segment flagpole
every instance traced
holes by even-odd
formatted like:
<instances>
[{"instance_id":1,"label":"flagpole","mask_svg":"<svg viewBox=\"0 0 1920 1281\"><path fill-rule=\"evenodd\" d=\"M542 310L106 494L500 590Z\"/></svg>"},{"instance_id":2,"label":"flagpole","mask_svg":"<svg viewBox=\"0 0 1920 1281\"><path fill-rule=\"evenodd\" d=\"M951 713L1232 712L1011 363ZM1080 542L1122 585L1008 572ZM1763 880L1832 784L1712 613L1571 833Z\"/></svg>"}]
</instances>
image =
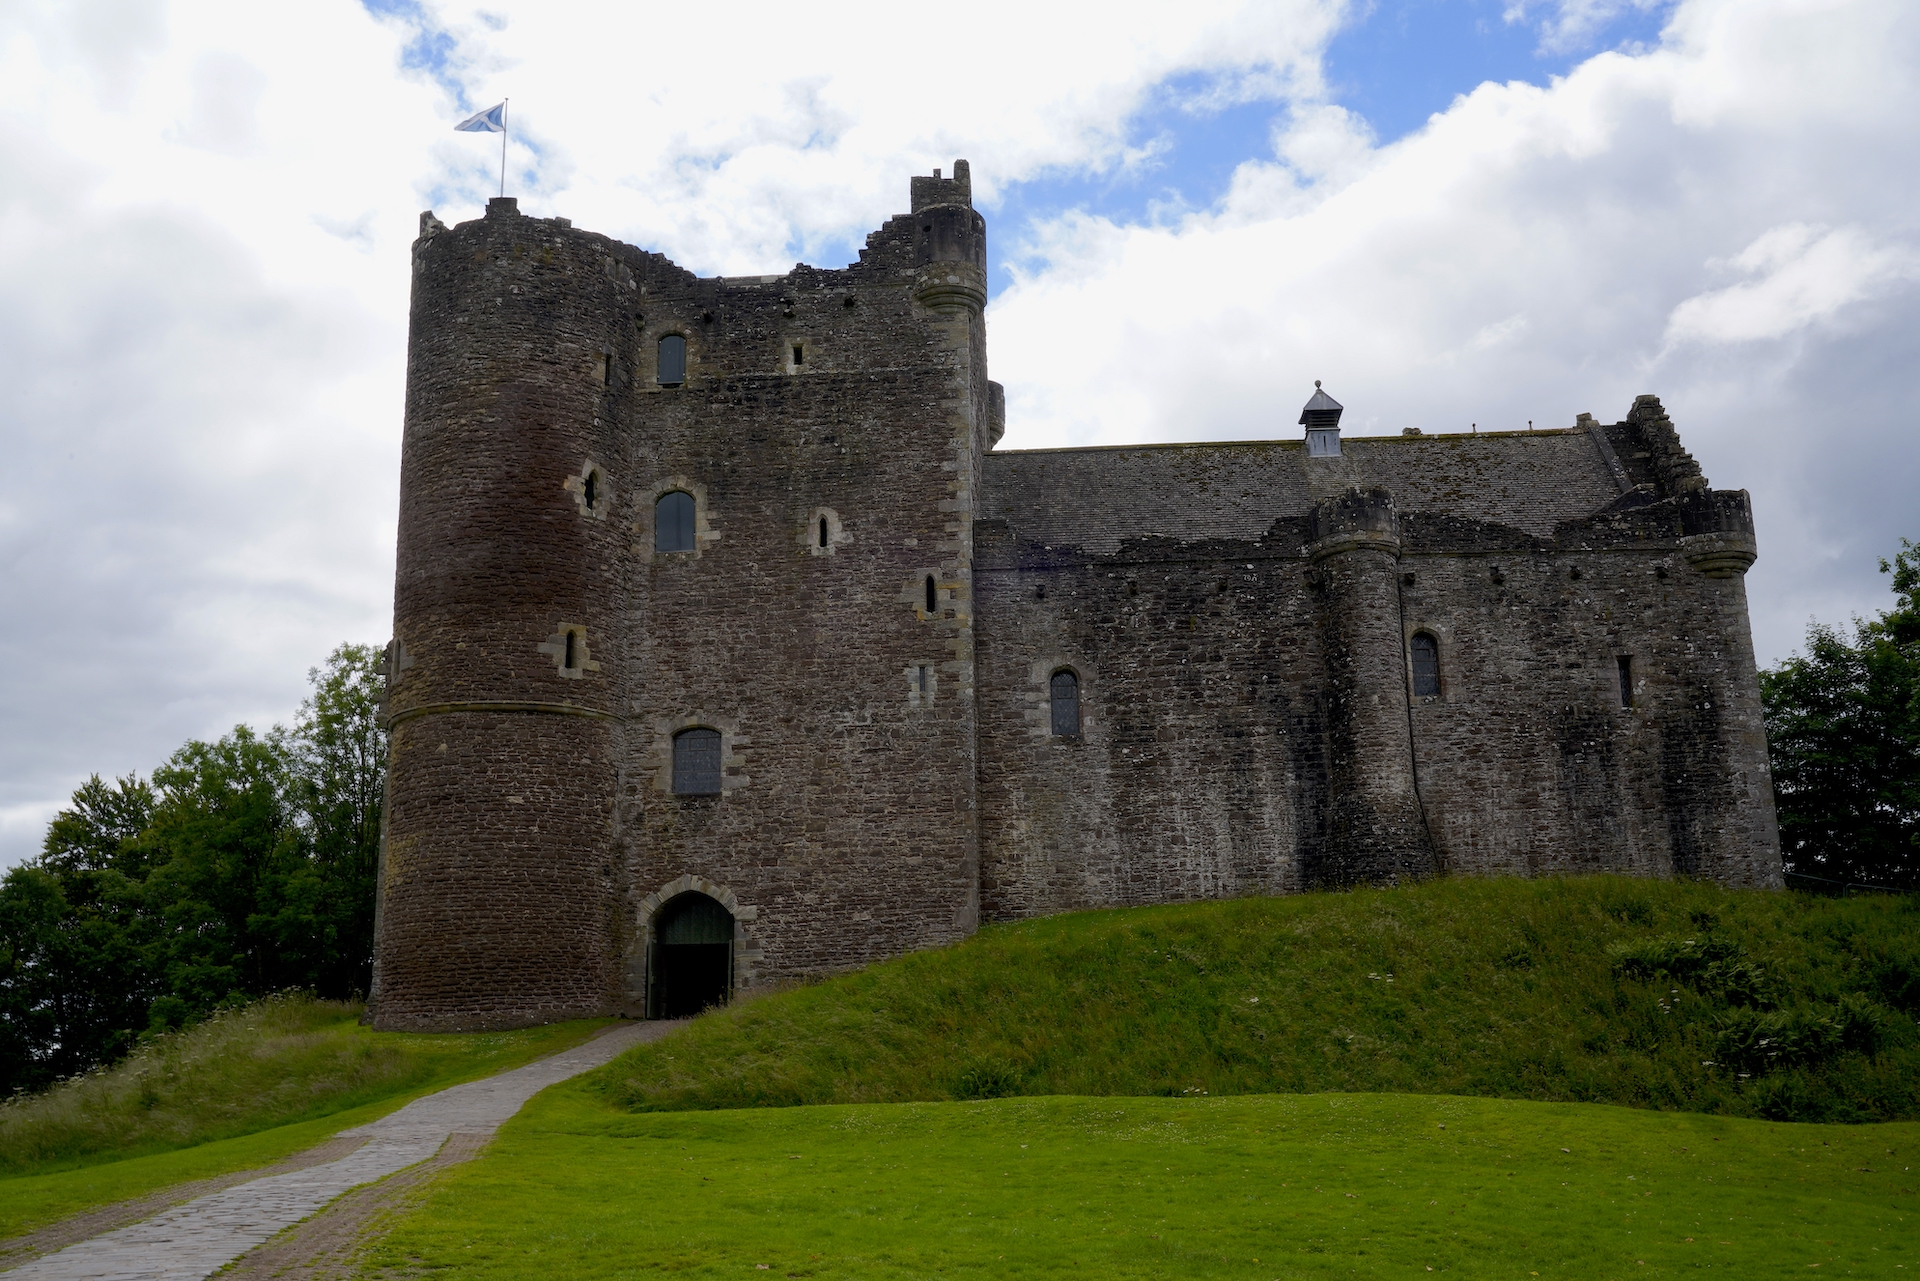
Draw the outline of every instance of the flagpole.
<instances>
[{"instance_id":1,"label":"flagpole","mask_svg":"<svg viewBox=\"0 0 1920 1281\"><path fill-rule=\"evenodd\" d=\"M503 98L502 109L502 151L500 185L500 195L504 199L504 180L506 156L507 132L507 104L511 100Z\"/></svg>"}]
</instances>

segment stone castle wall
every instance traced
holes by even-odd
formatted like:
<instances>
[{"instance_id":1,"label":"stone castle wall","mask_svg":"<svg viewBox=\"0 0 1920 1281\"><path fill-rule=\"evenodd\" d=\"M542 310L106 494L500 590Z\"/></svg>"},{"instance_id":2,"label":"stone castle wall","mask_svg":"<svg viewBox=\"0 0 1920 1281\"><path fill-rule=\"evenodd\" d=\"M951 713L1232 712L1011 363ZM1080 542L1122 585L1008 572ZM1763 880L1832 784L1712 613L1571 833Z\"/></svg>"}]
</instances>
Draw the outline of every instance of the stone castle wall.
<instances>
[{"instance_id":1,"label":"stone castle wall","mask_svg":"<svg viewBox=\"0 0 1920 1281\"><path fill-rule=\"evenodd\" d=\"M1340 457L1308 460L1297 442L994 454L1005 404L985 365L985 232L962 164L952 178L915 178L910 211L874 232L856 265L760 278L699 279L658 256L492 201L486 218L449 229L425 214L415 269L389 713L394 730L373 1003L380 1027L489 1027L647 1008L655 912L688 889L712 896L732 915L735 986L828 971L966 937L981 919L1464 872L1535 874L1605 868L1777 885L1779 859L1741 577L1753 547L1745 495L1711 491L1651 397L1621 423L1528 434L1348 440ZM724 776L718 796L674 794L672 735L691 726L720 733ZM694 498L694 549L656 551L653 504L674 489ZM1440 641L1442 694L1414 697L1406 657L1416 630ZM1080 680L1082 732L1053 734L1047 683L1062 668ZM662 386L656 359L663 336L686 340L685 380ZM1619 703L1620 657L1634 661L1633 706Z\"/></svg>"}]
</instances>

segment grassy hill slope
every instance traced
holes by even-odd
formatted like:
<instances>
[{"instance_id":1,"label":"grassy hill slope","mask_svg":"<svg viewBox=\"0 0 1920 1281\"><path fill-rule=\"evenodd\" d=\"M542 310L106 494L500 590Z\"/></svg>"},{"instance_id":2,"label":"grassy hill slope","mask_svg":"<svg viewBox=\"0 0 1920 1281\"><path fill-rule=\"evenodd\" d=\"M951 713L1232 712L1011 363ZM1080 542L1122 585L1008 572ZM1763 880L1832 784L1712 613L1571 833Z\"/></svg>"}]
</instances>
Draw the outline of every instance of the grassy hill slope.
<instances>
[{"instance_id":1,"label":"grassy hill slope","mask_svg":"<svg viewBox=\"0 0 1920 1281\"><path fill-rule=\"evenodd\" d=\"M0 1104L0 1240L81 1211L179 1183L263 1165L323 1141L339 1129L369 1121L428 1091L520 1066L585 1041L605 1021L582 1021L507 1033L431 1035L374 1032L358 1024L359 1005L278 996L226 1013L150 1043L118 1065Z\"/></svg>"},{"instance_id":2,"label":"grassy hill slope","mask_svg":"<svg viewBox=\"0 0 1920 1281\"><path fill-rule=\"evenodd\" d=\"M1413 887L1078 914L986 929L963 945L908 957L708 1014L680 1035L626 1054L585 1081L608 1105L635 1111L982 1098L1018 1095L1210 1095L1338 1091L1476 1095L1613 1104L1792 1120L1860 1121L1920 1118L1920 898L1819 899L1797 894L1729 891L1705 884L1598 877L1570 880L1450 879Z\"/></svg>"}]
</instances>

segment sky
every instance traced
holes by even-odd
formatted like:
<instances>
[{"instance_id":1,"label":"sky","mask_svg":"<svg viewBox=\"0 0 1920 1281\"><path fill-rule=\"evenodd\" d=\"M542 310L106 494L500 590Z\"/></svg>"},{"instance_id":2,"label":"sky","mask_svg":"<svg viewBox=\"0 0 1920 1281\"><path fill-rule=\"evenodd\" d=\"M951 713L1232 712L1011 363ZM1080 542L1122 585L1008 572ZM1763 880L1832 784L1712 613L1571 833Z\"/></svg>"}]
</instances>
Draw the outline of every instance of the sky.
<instances>
[{"instance_id":1,"label":"sky","mask_svg":"<svg viewBox=\"0 0 1920 1281\"><path fill-rule=\"evenodd\" d=\"M0 0L0 867L33 855L52 816L87 775L146 774L187 739L291 719L312 669L337 643L389 637L410 244L427 207L449 223L477 216L500 182L498 136L453 132L462 116L510 97L506 185L526 213L565 216L711 276L841 265L906 200L908 176L968 158L990 238L989 358L1009 403L1006 448L1289 436L1315 378L1345 403L1348 434L1568 426L1581 411L1617 420L1639 392L1657 392L1714 485L1752 491L1761 553L1746 579L1761 664L1793 653L1812 618L1840 624L1890 601L1877 561L1920 532L1920 440L1913 425L1920 330L1920 8L1907 0L1198 0L1183 4L715 5L309 0L299 5L131 0Z\"/></svg>"}]
</instances>

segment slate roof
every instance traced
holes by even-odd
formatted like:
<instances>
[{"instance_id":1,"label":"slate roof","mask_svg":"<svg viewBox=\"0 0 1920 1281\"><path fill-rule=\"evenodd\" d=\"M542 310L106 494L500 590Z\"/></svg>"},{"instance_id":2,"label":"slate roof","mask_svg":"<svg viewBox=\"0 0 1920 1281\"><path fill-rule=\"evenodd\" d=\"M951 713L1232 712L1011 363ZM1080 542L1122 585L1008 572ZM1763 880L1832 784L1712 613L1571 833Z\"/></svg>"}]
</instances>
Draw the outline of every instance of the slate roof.
<instances>
[{"instance_id":1,"label":"slate roof","mask_svg":"<svg viewBox=\"0 0 1920 1281\"><path fill-rule=\"evenodd\" d=\"M1308 459L1303 441L1225 442L997 452L984 456L979 519L1006 521L1014 537L1101 555L1116 553L1124 539L1156 534L1184 539L1259 539L1277 518L1305 516L1318 498L1354 485L1387 487L1401 512L1427 512L1511 526L1538 537L1550 537L1559 522L1582 519L1615 500L1622 492L1591 434L1576 428L1534 432L1343 438L1339 459Z\"/></svg>"}]
</instances>

